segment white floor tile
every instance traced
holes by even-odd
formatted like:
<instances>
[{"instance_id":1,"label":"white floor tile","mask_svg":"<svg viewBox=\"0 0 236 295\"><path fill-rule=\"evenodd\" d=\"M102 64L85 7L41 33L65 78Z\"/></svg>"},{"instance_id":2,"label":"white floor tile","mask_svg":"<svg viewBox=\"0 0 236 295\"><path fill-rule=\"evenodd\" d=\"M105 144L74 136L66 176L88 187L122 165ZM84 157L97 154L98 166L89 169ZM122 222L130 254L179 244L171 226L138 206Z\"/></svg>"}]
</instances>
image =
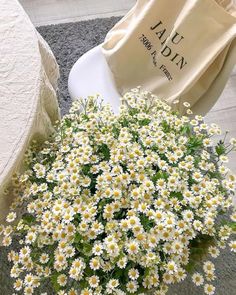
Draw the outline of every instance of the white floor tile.
<instances>
[{"instance_id":1,"label":"white floor tile","mask_svg":"<svg viewBox=\"0 0 236 295\"><path fill-rule=\"evenodd\" d=\"M100 18L104 17L117 16L126 14L129 9L135 4L135 0L80 0L19 0L23 7L30 17L32 22L37 26L77 21L95 18Z\"/></svg>"}]
</instances>

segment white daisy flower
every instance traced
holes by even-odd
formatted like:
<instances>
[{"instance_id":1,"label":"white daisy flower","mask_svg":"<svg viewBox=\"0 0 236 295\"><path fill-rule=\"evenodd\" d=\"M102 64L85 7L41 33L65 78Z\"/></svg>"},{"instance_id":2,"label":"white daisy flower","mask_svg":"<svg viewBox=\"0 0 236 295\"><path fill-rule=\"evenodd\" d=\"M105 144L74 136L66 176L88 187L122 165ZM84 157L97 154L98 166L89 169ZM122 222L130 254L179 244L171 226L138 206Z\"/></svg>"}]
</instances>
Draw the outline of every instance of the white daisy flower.
<instances>
[{"instance_id":1,"label":"white daisy flower","mask_svg":"<svg viewBox=\"0 0 236 295\"><path fill-rule=\"evenodd\" d=\"M231 241L229 244L229 246L231 250L231 251L236 253L236 239L235 241Z\"/></svg>"},{"instance_id":2,"label":"white daisy flower","mask_svg":"<svg viewBox=\"0 0 236 295\"><path fill-rule=\"evenodd\" d=\"M204 261L203 268L204 272L207 273L211 273L215 271L215 267L213 263L210 261L206 261L205 263Z\"/></svg>"},{"instance_id":3,"label":"white daisy flower","mask_svg":"<svg viewBox=\"0 0 236 295\"><path fill-rule=\"evenodd\" d=\"M192 279L193 283L197 286L199 286L203 285L204 281L204 280L203 276L199 273L195 273L192 275Z\"/></svg>"},{"instance_id":4,"label":"white daisy flower","mask_svg":"<svg viewBox=\"0 0 236 295\"><path fill-rule=\"evenodd\" d=\"M100 280L98 276L94 275L90 277L89 277L88 281L91 288L97 288L99 284Z\"/></svg>"},{"instance_id":5,"label":"white daisy flower","mask_svg":"<svg viewBox=\"0 0 236 295\"><path fill-rule=\"evenodd\" d=\"M215 292L215 287L213 285L209 284L205 284L204 286L204 290L205 294L209 295L213 295Z\"/></svg>"},{"instance_id":6,"label":"white daisy flower","mask_svg":"<svg viewBox=\"0 0 236 295\"><path fill-rule=\"evenodd\" d=\"M128 273L129 278L132 280L137 280L138 276L139 278L139 273L137 269L131 268Z\"/></svg>"},{"instance_id":7,"label":"white daisy flower","mask_svg":"<svg viewBox=\"0 0 236 295\"><path fill-rule=\"evenodd\" d=\"M131 281L126 284L126 289L127 287L128 292L132 293L132 294L136 292L138 288L138 285L136 281Z\"/></svg>"},{"instance_id":8,"label":"white daisy flower","mask_svg":"<svg viewBox=\"0 0 236 295\"><path fill-rule=\"evenodd\" d=\"M7 215L6 220L9 224L10 223L12 222L16 219L16 215L17 216L15 212L11 212Z\"/></svg>"},{"instance_id":9,"label":"white daisy flower","mask_svg":"<svg viewBox=\"0 0 236 295\"><path fill-rule=\"evenodd\" d=\"M57 277L57 282L59 285L63 287L66 286L67 282L67 276L64 274L62 274Z\"/></svg>"}]
</instances>

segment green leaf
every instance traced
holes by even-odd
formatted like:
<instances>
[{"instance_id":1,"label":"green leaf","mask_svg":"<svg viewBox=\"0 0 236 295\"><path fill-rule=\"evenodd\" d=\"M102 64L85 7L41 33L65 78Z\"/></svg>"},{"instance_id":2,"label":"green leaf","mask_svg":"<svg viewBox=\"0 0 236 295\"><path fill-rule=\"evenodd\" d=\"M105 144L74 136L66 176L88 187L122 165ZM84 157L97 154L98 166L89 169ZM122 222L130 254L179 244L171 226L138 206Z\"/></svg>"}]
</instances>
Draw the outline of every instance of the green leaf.
<instances>
[{"instance_id":1,"label":"green leaf","mask_svg":"<svg viewBox=\"0 0 236 295\"><path fill-rule=\"evenodd\" d=\"M64 120L66 127L70 128L72 124L72 123L69 119L65 118Z\"/></svg>"},{"instance_id":2,"label":"green leaf","mask_svg":"<svg viewBox=\"0 0 236 295\"><path fill-rule=\"evenodd\" d=\"M163 130L165 133L169 133L171 131L171 127L169 125L166 121L163 121L161 125L162 125Z\"/></svg>"},{"instance_id":3,"label":"green leaf","mask_svg":"<svg viewBox=\"0 0 236 295\"><path fill-rule=\"evenodd\" d=\"M188 140L187 146L189 151L193 151L202 147L203 147L203 142L202 138L200 138L196 136L192 136L190 137L189 138L189 142Z\"/></svg>"},{"instance_id":4,"label":"green leaf","mask_svg":"<svg viewBox=\"0 0 236 295\"><path fill-rule=\"evenodd\" d=\"M225 225L230 227L233 231L236 231L236 222L234 222L225 220L221 222L221 225Z\"/></svg>"},{"instance_id":5,"label":"green leaf","mask_svg":"<svg viewBox=\"0 0 236 295\"><path fill-rule=\"evenodd\" d=\"M30 225L35 222L36 219L33 215L29 214L25 214L22 216L22 221L23 219L24 223Z\"/></svg>"},{"instance_id":6,"label":"green leaf","mask_svg":"<svg viewBox=\"0 0 236 295\"><path fill-rule=\"evenodd\" d=\"M220 156L226 153L226 149L223 143L221 142L219 142L215 148L215 150L218 156Z\"/></svg>"},{"instance_id":7,"label":"green leaf","mask_svg":"<svg viewBox=\"0 0 236 295\"><path fill-rule=\"evenodd\" d=\"M218 215L223 215L227 212L225 211L221 209L221 210L218 211Z\"/></svg>"},{"instance_id":8,"label":"green leaf","mask_svg":"<svg viewBox=\"0 0 236 295\"><path fill-rule=\"evenodd\" d=\"M78 213L74 215L74 220L78 222L82 221L81 220L81 215L82 214Z\"/></svg>"},{"instance_id":9,"label":"green leaf","mask_svg":"<svg viewBox=\"0 0 236 295\"><path fill-rule=\"evenodd\" d=\"M189 124L184 125L180 130L180 133L186 135L184 134L190 135L191 133L191 125Z\"/></svg>"},{"instance_id":10,"label":"green leaf","mask_svg":"<svg viewBox=\"0 0 236 295\"><path fill-rule=\"evenodd\" d=\"M185 266L185 268L188 272L192 272L193 271L195 266L202 261L204 257L208 254L208 249L210 245L214 245L214 238L210 236L206 235L199 235L197 238L193 239L190 243L190 254L189 261L188 265Z\"/></svg>"},{"instance_id":11,"label":"green leaf","mask_svg":"<svg viewBox=\"0 0 236 295\"><path fill-rule=\"evenodd\" d=\"M194 270L197 263L192 260L184 267L185 269L188 273L192 273Z\"/></svg>"},{"instance_id":12,"label":"green leaf","mask_svg":"<svg viewBox=\"0 0 236 295\"><path fill-rule=\"evenodd\" d=\"M147 291L144 287L140 286L142 287L139 287L138 291L140 292L138 293L143 293L143 292Z\"/></svg>"},{"instance_id":13,"label":"green leaf","mask_svg":"<svg viewBox=\"0 0 236 295\"><path fill-rule=\"evenodd\" d=\"M138 142L139 138L139 133L135 131L132 131L131 129L130 133L132 134L133 138L134 141L137 142Z\"/></svg>"},{"instance_id":14,"label":"green leaf","mask_svg":"<svg viewBox=\"0 0 236 295\"><path fill-rule=\"evenodd\" d=\"M148 268L146 268L144 272L144 277L148 276L150 272L150 269Z\"/></svg>"},{"instance_id":15,"label":"green leaf","mask_svg":"<svg viewBox=\"0 0 236 295\"><path fill-rule=\"evenodd\" d=\"M140 220L142 225L146 231L148 231L154 226L154 222L150 220L149 219L146 215L141 214L140 216Z\"/></svg>"},{"instance_id":16,"label":"green leaf","mask_svg":"<svg viewBox=\"0 0 236 295\"><path fill-rule=\"evenodd\" d=\"M59 275L57 272L55 275L54 273L51 277L51 280L53 287L56 292L59 292L61 288L57 281L57 279Z\"/></svg>"},{"instance_id":17,"label":"green leaf","mask_svg":"<svg viewBox=\"0 0 236 295\"><path fill-rule=\"evenodd\" d=\"M152 181L155 183L158 182L156 181L162 178L166 180L168 179L168 174L166 172L159 171L152 177Z\"/></svg>"},{"instance_id":18,"label":"green leaf","mask_svg":"<svg viewBox=\"0 0 236 295\"><path fill-rule=\"evenodd\" d=\"M192 247L191 250L191 254L193 255L198 254L196 255L201 255L205 254L206 250L203 248Z\"/></svg>"},{"instance_id":19,"label":"green leaf","mask_svg":"<svg viewBox=\"0 0 236 295\"><path fill-rule=\"evenodd\" d=\"M170 195L172 197L174 197L181 201L181 200L185 199L184 198L181 192L171 192Z\"/></svg>"},{"instance_id":20,"label":"green leaf","mask_svg":"<svg viewBox=\"0 0 236 295\"><path fill-rule=\"evenodd\" d=\"M122 278L122 276L124 272L125 271L121 269L117 269L113 275L114 280L115 279L119 279L121 276Z\"/></svg>"},{"instance_id":21,"label":"green leaf","mask_svg":"<svg viewBox=\"0 0 236 295\"><path fill-rule=\"evenodd\" d=\"M109 147L105 144L101 144L103 145L100 145L98 152L103 154L104 158L104 160L108 161L110 158L110 152Z\"/></svg>"},{"instance_id":22,"label":"green leaf","mask_svg":"<svg viewBox=\"0 0 236 295\"><path fill-rule=\"evenodd\" d=\"M147 119L140 120L139 123L140 126L145 126L150 125L148 124L152 121L150 119L146 118Z\"/></svg>"},{"instance_id":23,"label":"green leaf","mask_svg":"<svg viewBox=\"0 0 236 295\"><path fill-rule=\"evenodd\" d=\"M75 235L74 242L75 243L79 243L83 237L82 236L81 234L77 232Z\"/></svg>"},{"instance_id":24,"label":"green leaf","mask_svg":"<svg viewBox=\"0 0 236 295\"><path fill-rule=\"evenodd\" d=\"M88 164L89 165L84 165L82 168L82 172L86 175L88 175L90 171L92 165Z\"/></svg>"},{"instance_id":25,"label":"green leaf","mask_svg":"<svg viewBox=\"0 0 236 295\"><path fill-rule=\"evenodd\" d=\"M118 129L115 125L112 127L112 131L114 135L114 139L115 137L117 139L119 136L120 132L119 127Z\"/></svg>"},{"instance_id":26,"label":"green leaf","mask_svg":"<svg viewBox=\"0 0 236 295\"><path fill-rule=\"evenodd\" d=\"M92 252L92 245L91 245L88 243L83 243L85 244L81 245L82 247L83 248L79 250L87 257L89 257L93 255Z\"/></svg>"},{"instance_id":27,"label":"green leaf","mask_svg":"<svg viewBox=\"0 0 236 295\"><path fill-rule=\"evenodd\" d=\"M88 115L84 114L81 114L82 119L86 121L90 120L89 119Z\"/></svg>"},{"instance_id":28,"label":"green leaf","mask_svg":"<svg viewBox=\"0 0 236 295\"><path fill-rule=\"evenodd\" d=\"M79 284L82 290L83 289L85 288L88 287L88 282L85 280L81 280L79 283Z\"/></svg>"},{"instance_id":29,"label":"green leaf","mask_svg":"<svg viewBox=\"0 0 236 295\"><path fill-rule=\"evenodd\" d=\"M129 114L132 116L134 116L140 112L140 110L139 109L131 108L129 110Z\"/></svg>"}]
</instances>

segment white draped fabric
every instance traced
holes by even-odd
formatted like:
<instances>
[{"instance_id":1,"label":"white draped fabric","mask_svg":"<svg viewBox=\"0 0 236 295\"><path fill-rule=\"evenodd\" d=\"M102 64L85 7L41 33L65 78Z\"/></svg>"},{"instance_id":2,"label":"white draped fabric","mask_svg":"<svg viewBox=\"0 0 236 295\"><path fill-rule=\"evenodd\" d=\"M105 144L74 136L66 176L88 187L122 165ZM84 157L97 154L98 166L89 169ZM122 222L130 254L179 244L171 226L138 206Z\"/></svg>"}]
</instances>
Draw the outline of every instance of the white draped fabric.
<instances>
[{"instance_id":1,"label":"white draped fabric","mask_svg":"<svg viewBox=\"0 0 236 295\"><path fill-rule=\"evenodd\" d=\"M56 95L57 82L59 75L59 70L55 59L48 45L38 33L18 1L14 0L1 0L0 3L0 108L0 221L4 218L12 201L12 196L6 195L5 191L13 174L21 169L24 154L32 139L43 140L52 132L54 123L59 117L59 110Z\"/></svg>"}]
</instances>

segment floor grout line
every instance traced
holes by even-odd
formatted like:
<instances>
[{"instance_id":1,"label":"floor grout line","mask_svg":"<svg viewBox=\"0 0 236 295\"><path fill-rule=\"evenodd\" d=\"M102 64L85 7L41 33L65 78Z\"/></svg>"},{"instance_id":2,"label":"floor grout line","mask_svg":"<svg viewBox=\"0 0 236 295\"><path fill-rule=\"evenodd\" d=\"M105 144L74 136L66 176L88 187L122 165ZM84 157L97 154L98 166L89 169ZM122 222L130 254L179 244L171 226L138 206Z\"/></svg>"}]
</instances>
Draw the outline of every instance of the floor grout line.
<instances>
[{"instance_id":1,"label":"floor grout line","mask_svg":"<svg viewBox=\"0 0 236 295\"><path fill-rule=\"evenodd\" d=\"M28 0L19 0L26 12L30 17L32 22L35 26L40 26L70 22L74 22L93 19L98 18L104 18L114 16L122 16L126 14L135 4L136 0L124 0L120 1L114 0L101 0L94 2L94 0Z\"/></svg>"},{"instance_id":2,"label":"floor grout line","mask_svg":"<svg viewBox=\"0 0 236 295\"><path fill-rule=\"evenodd\" d=\"M233 111L235 109L236 111L236 106L230 106L228 107L219 109L213 110L215 109L210 110L208 114L213 113L215 113L223 111L228 111L232 109Z\"/></svg>"},{"instance_id":3,"label":"floor grout line","mask_svg":"<svg viewBox=\"0 0 236 295\"><path fill-rule=\"evenodd\" d=\"M41 22L34 21L34 24L36 27L50 25L55 25L60 24L73 22L90 20L98 18L108 18L113 16L116 17L122 16L121 17L125 15L127 11L120 10L115 12L110 12L98 14L90 14L74 17L67 18L63 19L53 19L49 21L45 21Z\"/></svg>"}]
</instances>

